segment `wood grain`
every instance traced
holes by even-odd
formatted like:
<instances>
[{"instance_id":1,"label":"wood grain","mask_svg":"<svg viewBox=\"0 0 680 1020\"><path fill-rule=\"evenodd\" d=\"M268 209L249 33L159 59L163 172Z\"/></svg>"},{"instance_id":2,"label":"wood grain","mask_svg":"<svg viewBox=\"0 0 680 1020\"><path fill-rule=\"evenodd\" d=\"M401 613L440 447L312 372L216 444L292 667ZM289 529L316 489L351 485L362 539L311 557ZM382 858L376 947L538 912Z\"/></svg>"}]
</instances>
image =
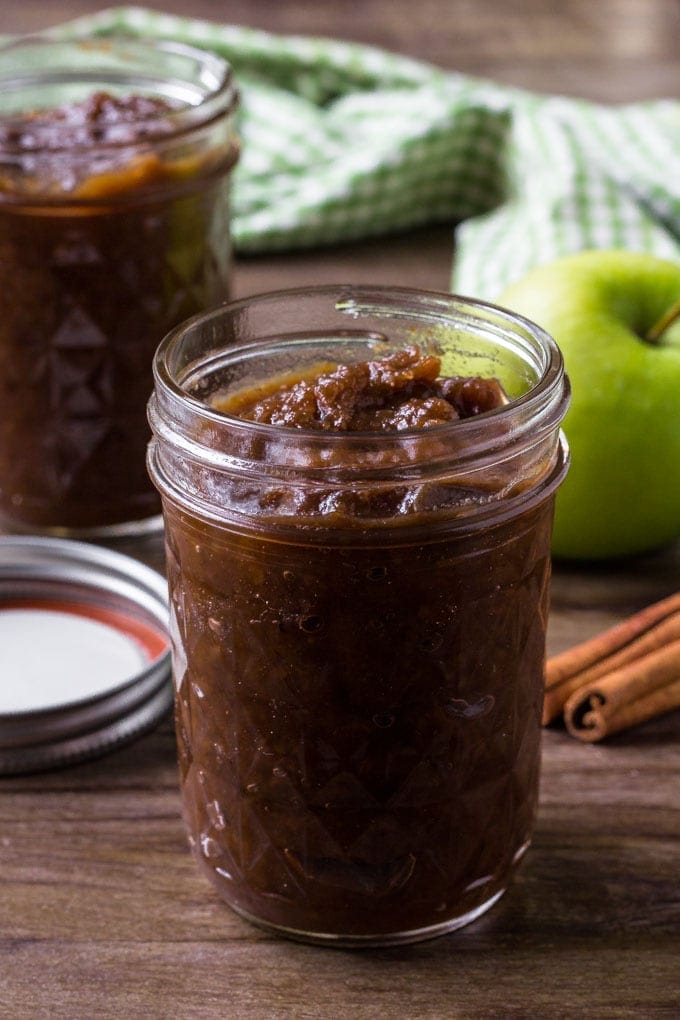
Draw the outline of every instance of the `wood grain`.
<instances>
[{"instance_id":1,"label":"wood grain","mask_svg":"<svg viewBox=\"0 0 680 1020\"><path fill-rule=\"evenodd\" d=\"M46 774L0 779L0 1017L15 1020L115 1018L227 1018L231 1020L484 1020L490 1018L649 1020L678 1016L680 774L677 712L599 746L581 746L558 728L545 732L542 792L534 845L513 887L493 912L456 934L414 947L363 953L323 950L281 941L248 925L217 900L189 857L180 816L173 731L168 718L149 736L100 760ZM560 4L531 0L460 0L456 2L389 0L269 3L262 0L167 2L148 6L282 31L329 34L384 46L449 67L529 87L614 100L680 94L676 57L680 4L675 0L567 0ZM449 226L313 252L239 260L236 279L237 294L316 282L381 282L446 289L453 249ZM555 567L548 647L555 653L678 587L680 549L621 564ZM74 0L3 5L0 31L30 31L101 6ZM162 546L159 540L117 546L162 568Z\"/></svg>"},{"instance_id":2,"label":"wood grain","mask_svg":"<svg viewBox=\"0 0 680 1020\"><path fill-rule=\"evenodd\" d=\"M520 87L578 95L606 101L623 101L679 92L677 43L680 32L680 7L677 0L569 0L560 3L532 0L420 0L274 0L147 0L142 6L227 23L248 25L266 30L308 35L332 35L402 52L449 69L492 78ZM35 31L108 5L86 0L24 0L19 4L2 4L1 32Z\"/></svg>"}]
</instances>

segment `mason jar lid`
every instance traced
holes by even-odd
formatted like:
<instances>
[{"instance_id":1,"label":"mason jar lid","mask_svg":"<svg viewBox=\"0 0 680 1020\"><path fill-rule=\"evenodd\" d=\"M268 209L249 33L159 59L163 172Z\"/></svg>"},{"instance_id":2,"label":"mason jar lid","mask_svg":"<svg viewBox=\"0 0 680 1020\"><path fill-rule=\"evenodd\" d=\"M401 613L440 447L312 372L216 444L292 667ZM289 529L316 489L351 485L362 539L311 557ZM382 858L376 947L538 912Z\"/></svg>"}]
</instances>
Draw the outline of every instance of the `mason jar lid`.
<instances>
[{"instance_id":1,"label":"mason jar lid","mask_svg":"<svg viewBox=\"0 0 680 1020\"><path fill-rule=\"evenodd\" d=\"M0 538L0 775L48 769L102 754L146 732L162 718L172 704L166 580L156 571L129 557L108 549L69 540L25 536Z\"/></svg>"}]
</instances>

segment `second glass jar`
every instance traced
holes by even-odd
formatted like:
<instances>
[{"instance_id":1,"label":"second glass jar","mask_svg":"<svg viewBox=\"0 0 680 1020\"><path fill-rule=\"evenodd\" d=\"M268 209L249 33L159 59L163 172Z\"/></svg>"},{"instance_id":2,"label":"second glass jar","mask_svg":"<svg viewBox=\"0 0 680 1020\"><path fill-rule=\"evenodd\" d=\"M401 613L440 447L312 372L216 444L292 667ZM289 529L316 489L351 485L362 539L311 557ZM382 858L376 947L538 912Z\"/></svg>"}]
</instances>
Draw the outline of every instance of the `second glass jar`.
<instances>
[{"instance_id":1,"label":"second glass jar","mask_svg":"<svg viewBox=\"0 0 680 1020\"><path fill-rule=\"evenodd\" d=\"M144 412L152 384L153 352L165 333L188 316L227 298L230 278L229 175L238 155L234 123L236 96L229 65L216 55L179 44L117 39L62 41L35 37L0 48L0 522L10 530L101 536L142 532L160 525L158 496L144 468L148 429Z\"/></svg>"}]
</instances>

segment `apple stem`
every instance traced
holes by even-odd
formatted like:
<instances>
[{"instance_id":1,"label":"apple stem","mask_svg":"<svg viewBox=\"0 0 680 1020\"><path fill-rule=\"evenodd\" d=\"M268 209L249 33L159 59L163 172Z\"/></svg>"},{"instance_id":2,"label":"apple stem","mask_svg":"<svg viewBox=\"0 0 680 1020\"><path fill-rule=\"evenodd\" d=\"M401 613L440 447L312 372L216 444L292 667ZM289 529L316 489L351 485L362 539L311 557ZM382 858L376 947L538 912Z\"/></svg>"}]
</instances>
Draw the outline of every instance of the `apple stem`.
<instances>
[{"instance_id":1,"label":"apple stem","mask_svg":"<svg viewBox=\"0 0 680 1020\"><path fill-rule=\"evenodd\" d=\"M644 338L649 344L658 344L663 334L672 323L680 317L680 299L668 309L646 334Z\"/></svg>"}]
</instances>

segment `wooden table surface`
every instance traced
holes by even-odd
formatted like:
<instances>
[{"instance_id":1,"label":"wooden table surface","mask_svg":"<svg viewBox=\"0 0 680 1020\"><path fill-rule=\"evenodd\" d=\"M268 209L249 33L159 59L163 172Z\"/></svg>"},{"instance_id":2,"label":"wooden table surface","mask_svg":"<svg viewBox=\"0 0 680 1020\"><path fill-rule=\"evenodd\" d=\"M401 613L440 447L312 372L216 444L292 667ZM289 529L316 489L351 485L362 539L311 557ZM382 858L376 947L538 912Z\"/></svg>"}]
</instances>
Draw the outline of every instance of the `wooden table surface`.
<instances>
[{"instance_id":1,"label":"wooden table surface","mask_svg":"<svg viewBox=\"0 0 680 1020\"><path fill-rule=\"evenodd\" d=\"M149 736L100 760L55 772L0 780L0 1017L15 1020L46 1018L228 1018L232 1020L417 1020L421 1018L670 1018L680 1015L680 906L678 845L680 832L680 757L677 712L599 746L580 745L558 728L545 732L541 802L533 847L512 889L488 915L455 934L413 947L361 952L321 949L282 941L247 925L217 899L190 859L180 818L174 739L169 719ZM276 30L333 35L380 45L456 69L540 89L617 101L669 94L680 99L679 0L478 0L293 0L277 3L264 0L165 0L158 8ZM238 260L236 272L237 293L324 281L396 283L446 289L453 250L451 227L437 227L390 238L301 254ZM559 651L678 587L680 555L678 548L618 565L555 568L548 651ZM1 4L0 32L34 30L100 6L71 0ZM161 541L129 546L127 550L161 567Z\"/></svg>"}]
</instances>

